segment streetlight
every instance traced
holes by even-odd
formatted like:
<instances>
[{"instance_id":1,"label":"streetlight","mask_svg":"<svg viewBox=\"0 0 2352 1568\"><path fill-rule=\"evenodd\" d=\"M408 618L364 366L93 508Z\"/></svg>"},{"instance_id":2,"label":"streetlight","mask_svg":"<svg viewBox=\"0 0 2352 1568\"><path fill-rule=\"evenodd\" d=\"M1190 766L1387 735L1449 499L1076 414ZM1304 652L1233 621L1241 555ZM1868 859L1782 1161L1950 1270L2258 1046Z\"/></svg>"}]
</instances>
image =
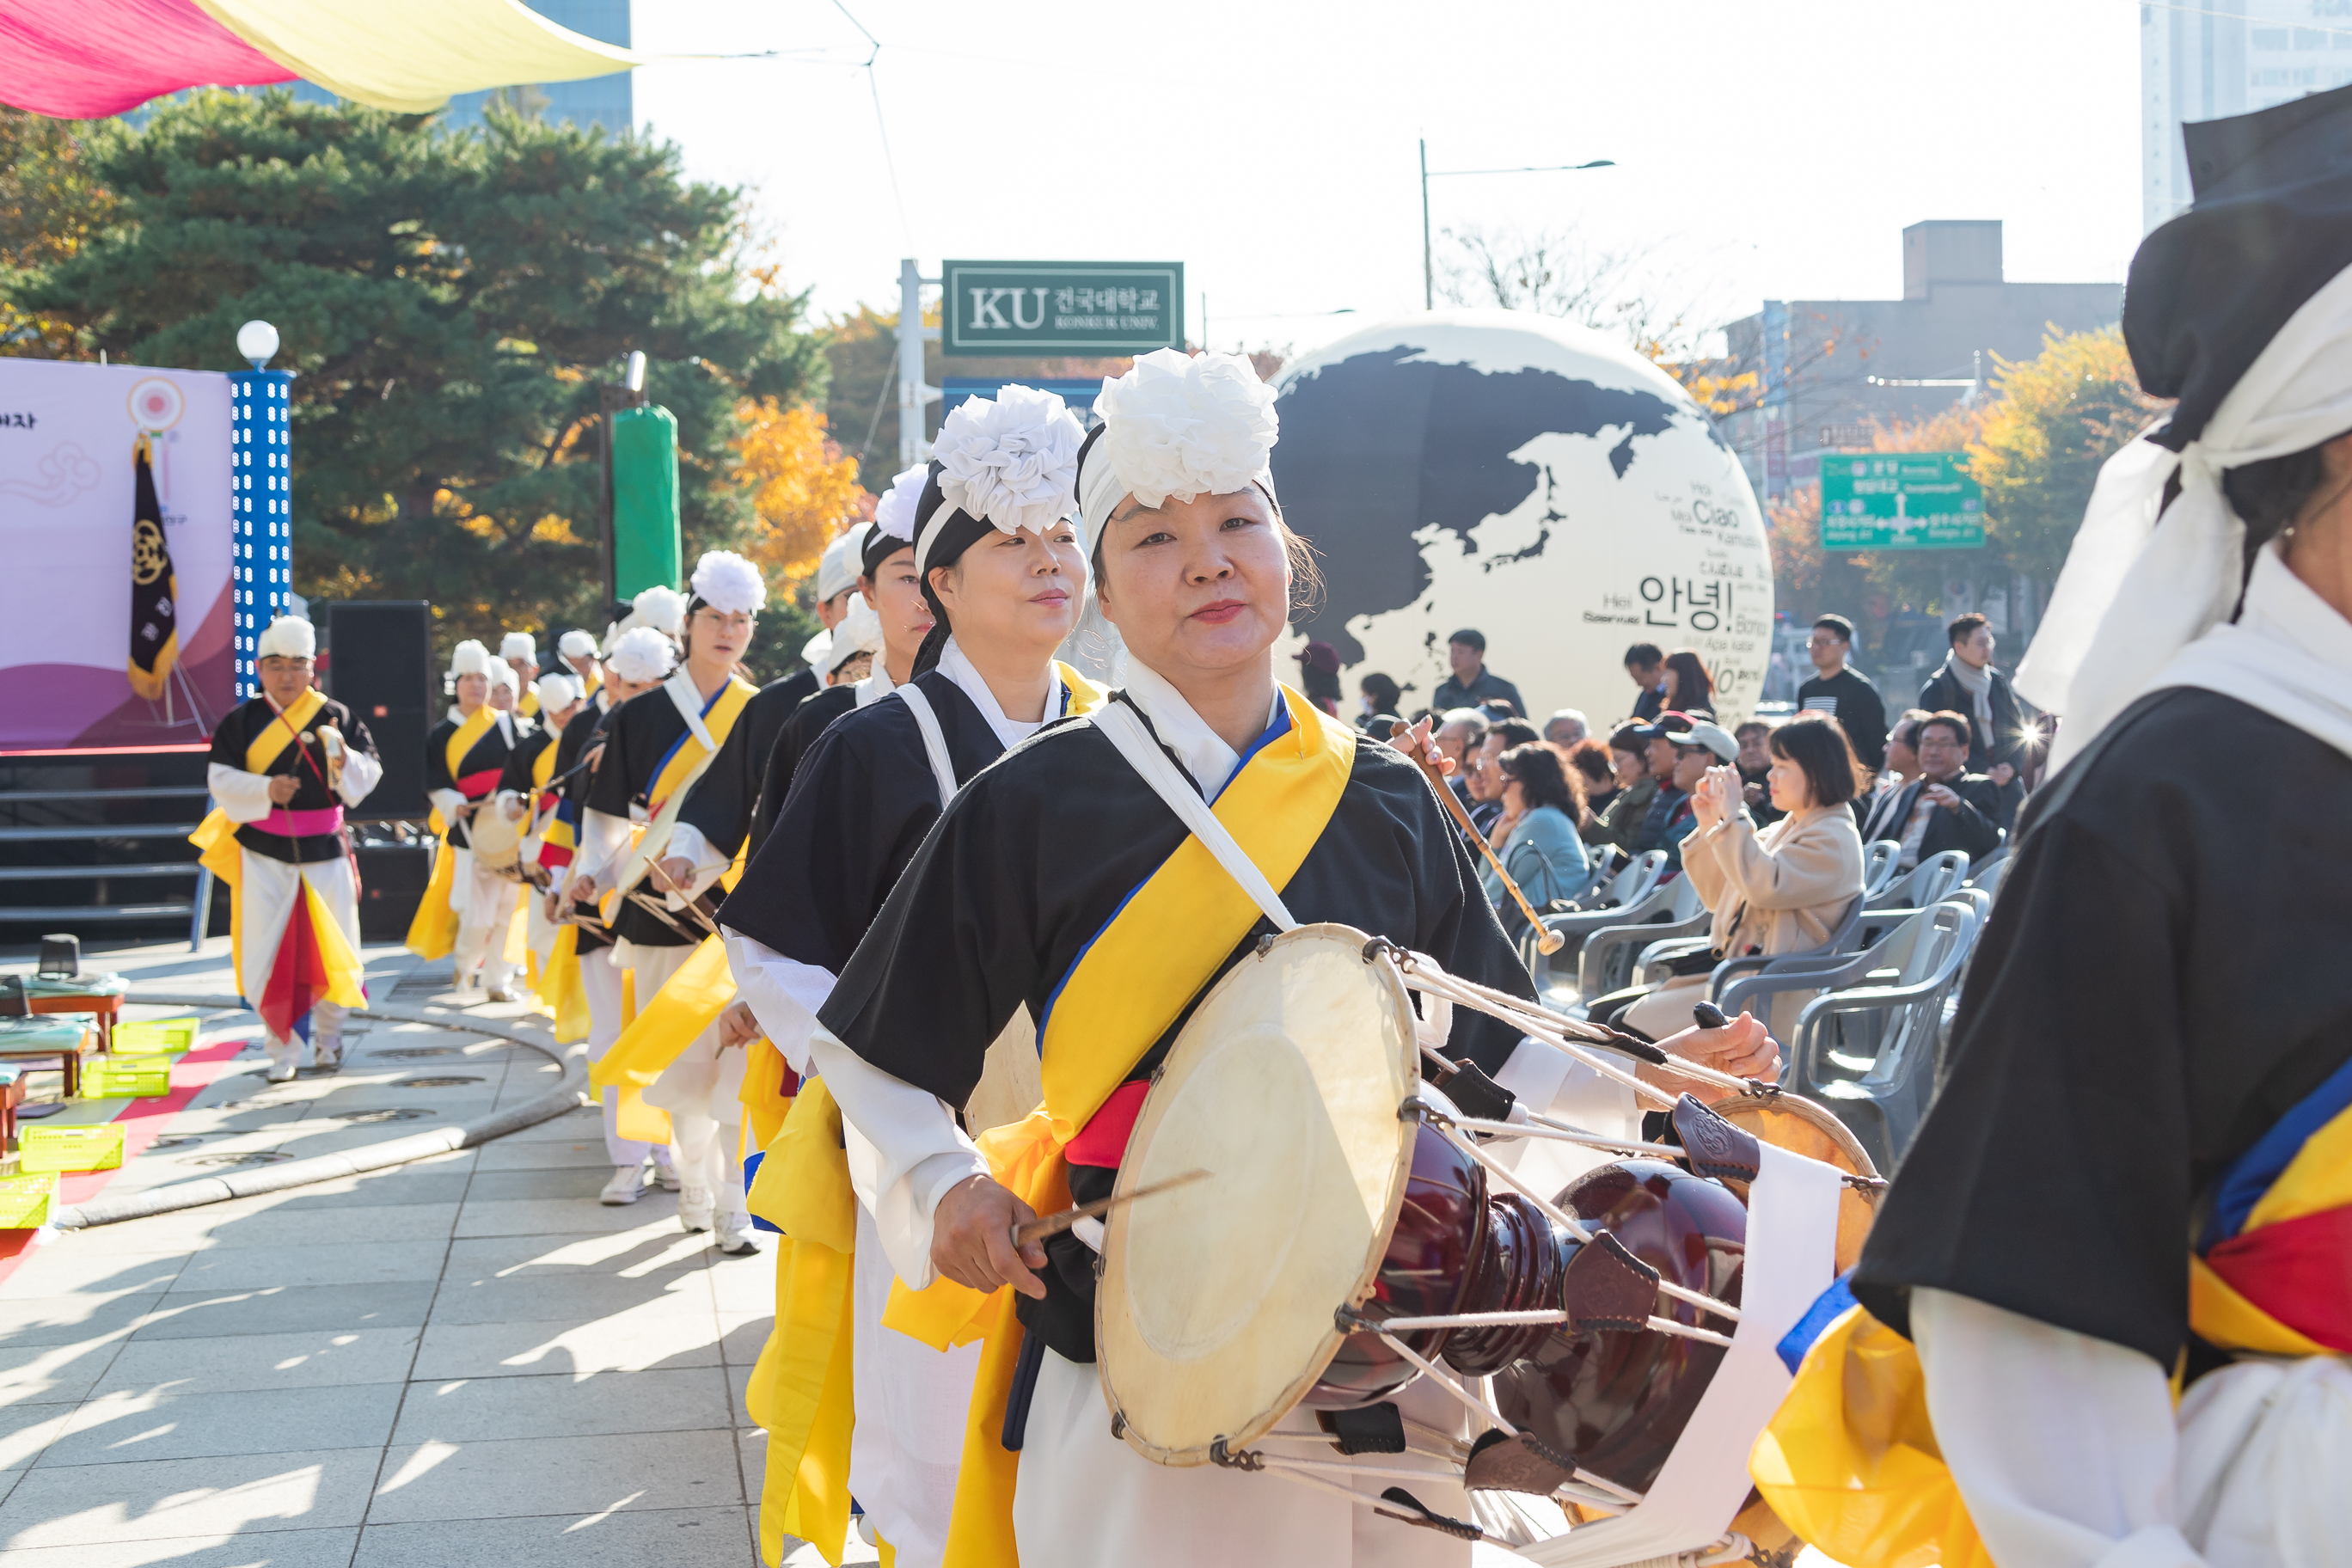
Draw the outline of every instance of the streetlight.
<instances>
[{"instance_id":1,"label":"streetlight","mask_svg":"<svg viewBox=\"0 0 2352 1568\"><path fill-rule=\"evenodd\" d=\"M1572 165L1536 166L1448 171L1430 171L1427 166L1425 138L1419 142L1422 202L1423 212L1424 265L1424 310L1433 310L1433 277L1428 182L1433 178L1528 173L1570 172L1615 166L1613 160L1601 159Z\"/></svg>"}]
</instances>

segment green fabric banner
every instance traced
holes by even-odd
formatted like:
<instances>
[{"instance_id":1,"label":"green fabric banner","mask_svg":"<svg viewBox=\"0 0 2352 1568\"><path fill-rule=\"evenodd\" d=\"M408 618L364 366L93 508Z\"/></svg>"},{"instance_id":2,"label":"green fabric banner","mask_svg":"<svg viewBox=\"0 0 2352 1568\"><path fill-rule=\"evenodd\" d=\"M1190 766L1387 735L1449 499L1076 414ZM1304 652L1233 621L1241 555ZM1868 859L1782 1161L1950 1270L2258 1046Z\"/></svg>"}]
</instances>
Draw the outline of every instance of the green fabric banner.
<instances>
[{"instance_id":1,"label":"green fabric banner","mask_svg":"<svg viewBox=\"0 0 2352 1568\"><path fill-rule=\"evenodd\" d=\"M658 405L622 409L612 416L614 511L613 515L615 592L624 600L655 584L677 588L681 584L682 556L677 495L677 423L670 411Z\"/></svg>"}]
</instances>

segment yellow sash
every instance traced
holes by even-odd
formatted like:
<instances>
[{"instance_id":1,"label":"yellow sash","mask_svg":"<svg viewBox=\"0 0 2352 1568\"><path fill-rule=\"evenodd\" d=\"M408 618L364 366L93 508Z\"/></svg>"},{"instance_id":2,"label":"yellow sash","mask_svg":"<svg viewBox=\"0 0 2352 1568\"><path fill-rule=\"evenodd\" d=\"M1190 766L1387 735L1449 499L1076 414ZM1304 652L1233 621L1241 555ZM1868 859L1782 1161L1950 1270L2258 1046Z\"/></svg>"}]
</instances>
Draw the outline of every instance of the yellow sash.
<instances>
[{"instance_id":1,"label":"yellow sash","mask_svg":"<svg viewBox=\"0 0 2352 1568\"><path fill-rule=\"evenodd\" d=\"M404 939L405 947L427 961L446 956L453 951L457 920L449 900L455 873L455 848L449 842L449 825L436 805L430 813L428 827L439 839L429 885ZM463 761L477 742L495 723L496 712L486 705L463 721L445 743L445 763L453 781L459 776Z\"/></svg>"},{"instance_id":2,"label":"yellow sash","mask_svg":"<svg viewBox=\"0 0 2352 1568\"><path fill-rule=\"evenodd\" d=\"M248 743L245 771L262 774L324 705L326 700L311 687L289 709L277 710L286 722L273 721ZM188 837L200 850L199 864L233 889L238 879L241 848L235 837L237 825L215 805ZM237 901L232 899L232 973L241 974L241 936L236 915ZM258 699L275 708L275 702L265 694ZM330 999L343 1003L339 994Z\"/></svg>"},{"instance_id":3,"label":"yellow sash","mask_svg":"<svg viewBox=\"0 0 2352 1568\"><path fill-rule=\"evenodd\" d=\"M1174 1021L1259 917L1258 908L1197 837L1189 836L1112 919L1064 982L1041 1034L1044 1103L1023 1122L987 1133L979 1142L996 1178L1042 1213L1068 1204L1065 1147ZM971 1405L947 1559L963 1568L1018 1568L1011 1513L1019 1455L1003 1449L1001 1432L1023 1335L1009 1288L986 1295L943 1278L919 1293L895 1283L883 1323L941 1349L982 1338L986 1341ZM1285 687L1292 731L1257 750L1213 803L1213 813L1276 889L1285 887L1328 826L1350 774L1357 735Z\"/></svg>"}]
</instances>

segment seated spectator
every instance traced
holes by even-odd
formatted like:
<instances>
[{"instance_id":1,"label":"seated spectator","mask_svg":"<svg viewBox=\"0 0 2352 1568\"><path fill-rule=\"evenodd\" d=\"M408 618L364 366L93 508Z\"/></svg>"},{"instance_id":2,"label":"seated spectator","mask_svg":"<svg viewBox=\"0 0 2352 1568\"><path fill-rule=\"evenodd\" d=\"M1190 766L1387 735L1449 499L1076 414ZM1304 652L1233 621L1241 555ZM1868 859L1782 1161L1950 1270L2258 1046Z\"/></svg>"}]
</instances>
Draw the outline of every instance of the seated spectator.
<instances>
[{"instance_id":1,"label":"seated spectator","mask_svg":"<svg viewBox=\"0 0 2352 1568\"><path fill-rule=\"evenodd\" d=\"M1569 764L1580 774L1586 810L1580 821L1580 829L1589 840L1599 816L1614 799L1620 788L1612 764L1613 752L1608 743L1588 737L1567 750Z\"/></svg>"},{"instance_id":2,"label":"seated spectator","mask_svg":"<svg viewBox=\"0 0 2352 1568\"><path fill-rule=\"evenodd\" d=\"M1891 831L1882 831L1900 825L1891 818L1895 800L1904 787L1921 776L1916 745L1919 724L1930 716L1926 710L1906 710L1887 733L1885 751L1885 766L1870 793L1857 797L1853 805L1865 845L1894 836Z\"/></svg>"},{"instance_id":3,"label":"seated spectator","mask_svg":"<svg viewBox=\"0 0 2352 1568\"><path fill-rule=\"evenodd\" d=\"M1634 719L1645 721L1654 720L1670 705L1665 701L1662 683L1662 672L1665 655L1655 644L1642 642L1631 646L1625 653L1623 663L1626 671L1641 692L1632 713Z\"/></svg>"},{"instance_id":4,"label":"seated spectator","mask_svg":"<svg viewBox=\"0 0 2352 1568\"><path fill-rule=\"evenodd\" d=\"M1575 826L1585 811L1579 773L1564 765L1556 749L1538 742L1513 746L1499 754L1491 770L1502 782L1502 812L1487 834L1491 845L1530 904L1540 911L1554 903L1580 898L1592 884L1591 866ZM1527 920L1490 865L1480 856L1482 883L1507 933L1516 939L1527 928Z\"/></svg>"},{"instance_id":5,"label":"seated spectator","mask_svg":"<svg viewBox=\"0 0 2352 1568\"><path fill-rule=\"evenodd\" d=\"M1714 712L1716 685L1695 649L1676 649L1665 658L1662 676L1665 709L1694 714Z\"/></svg>"},{"instance_id":6,"label":"seated spectator","mask_svg":"<svg viewBox=\"0 0 2352 1568\"><path fill-rule=\"evenodd\" d=\"M1615 847L1630 857L1638 852L1633 847L1659 785L1647 759L1648 736L1646 725L1631 721L1613 731L1607 742L1609 763L1616 788L1605 809L1598 811L1583 835L1591 844Z\"/></svg>"},{"instance_id":7,"label":"seated spectator","mask_svg":"<svg viewBox=\"0 0 2352 1568\"><path fill-rule=\"evenodd\" d=\"M1621 1014L1622 1024L1656 1039L1688 1026L1693 1005L1705 997L1713 966L1727 958L1749 954L1779 955L1816 949L1828 940L1863 889L1864 853L1848 805L1859 783L1860 768L1843 728L1825 716L1789 722L1769 733L1769 795L1784 816L1760 831L1738 804L1738 773L1727 767L1708 768L1693 798L1698 828L1684 844L1685 864L1694 889L1712 915L1710 949L1679 963L1677 975L1646 994ZM1776 1000L1771 1026L1785 1040L1807 996L1791 992Z\"/></svg>"},{"instance_id":8,"label":"seated spectator","mask_svg":"<svg viewBox=\"0 0 2352 1568\"><path fill-rule=\"evenodd\" d=\"M1489 698L1477 703L1477 709L1487 720L1490 725L1520 717L1515 707L1509 700L1499 698Z\"/></svg>"},{"instance_id":9,"label":"seated spectator","mask_svg":"<svg viewBox=\"0 0 2352 1568\"><path fill-rule=\"evenodd\" d=\"M1543 740L1566 753L1590 737L1590 726L1586 716L1579 710L1563 708L1555 711L1543 726Z\"/></svg>"},{"instance_id":10,"label":"seated spectator","mask_svg":"<svg viewBox=\"0 0 2352 1568\"><path fill-rule=\"evenodd\" d=\"M1360 715L1359 727L1365 727L1365 721L1375 716L1396 716L1402 712L1402 690L1394 680L1383 673L1367 673L1360 681Z\"/></svg>"},{"instance_id":11,"label":"seated spectator","mask_svg":"<svg viewBox=\"0 0 2352 1568\"><path fill-rule=\"evenodd\" d=\"M1440 685L1433 700L1434 707L1441 711L1480 704L1493 698L1508 701L1513 714L1525 716L1525 705L1516 686L1485 668L1486 639L1482 632L1467 627L1454 634L1448 644L1449 679Z\"/></svg>"},{"instance_id":12,"label":"seated spectator","mask_svg":"<svg viewBox=\"0 0 2352 1568\"><path fill-rule=\"evenodd\" d=\"M1709 767L1734 763L1738 747L1730 734L1710 721L1698 719L1685 731L1672 732L1671 742L1675 751L1674 773L1661 788L1662 799L1670 794L1675 798L1667 812L1658 842L1652 846L1668 851L1668 869L1678 871L1683 868L1682 845L1697 826L1694 792Z\"/></svg>"},{"instance_id":13,"label":"seated spectator","mask_svg":"<svg viewBox=\"0 0 2352 1568\"><path fill-rule=\"evenodd\" d=\"M1774 726L1760 720L1751 720L1739 725L1733 732L1739 748L1735 764L1741 785L1741 803L1757 826L1769 826L1782 815L1772 804L1767 780L1772 763L1766 744Z\"/></svg>"},{"instance_id":14,"label":"seated spectator","mask_svg":"<svg viewBox=\"0 0 2352 1568\"><path fill-rule=\"evenodd\" d=\"M1969 719L1971 729L1968 770L1989 777L2001 796L1996 819L2004 829L2011 826L2024 792L2018 779L2020 768L2032 756L2032 736L2022 721L2021 705L2005 676L1992 663L1996 639L1984 615L1972 613L1958 616L1948 628L1950 648L1946 660L1923 686L1919 704L1931 711L1956 711Z\"/></svg>"},{"instance_id":15,"label":"seated spectator","mask_svg":"<svg viewBox=\"0 0 2352 1568\"><path fill-rule=\"evenodd\" d=\"M1867 773L1875 774L1885 763L1885 725L1884 703L1874 684L1847 665L1854 633L1852 623L1843 616L1827 614L1815 620L1808 648L1816 674L1798 688L1799 710L1832 714L1843 728Z\"/></svg>"},{"instance_id":16,"label":"seated spectator","mask_svg":"<svg viewBox=\"0 0 2352 1568\"><path fill-rule=\"evenodd\" d=\"M1473 803L1466 784L1474 752L1484 740L1488 722L1475 708L1458 708L1437 716L1433 725L1433 742L1441 754L1451 758L1455 764L1447 781L1466 811Z\"/></svg>"},{"instance_id":17,"label":"seated spectator","mask_svg":"<svg viewBox=\"0 0 2352 1568\"><path fill-rule=\"evenodd\" d=\"M1295 657L1300 664L1301 689L1309 700L1332 717L1338 717L1343 690L1339 680L1340 660L1335 646L1324 640L1309 640Z\"/></svg>"},{"instance_id":18,"label":"seated spectator","mask_svg":"<svg viewBox=\"0 0 2352 1568\"><path fill-rule=\"evenodd\" d=\"M1881 796L1864 825L1866 839L1895 838L1904 846L1897 866L1905 871L1946 850L1959 849L1980 860L2001 844L2005 834L1998 824L2000 789L1990 778L1964 771L1969 747L1969 721L1958 712L1947 710L1930 714L1914 726L1921 777Z\"/></svg>"},{"instance_id":19,"label":"seated spectator","mask_svg":"<svg viewBox=\"0 0 2352 1568\"><path fill-rule=\"evenodd\" d=\"M1643 731L1649 772L1657 784L1657 792L1650 801L1628 853L1637 854L1664 847L1666 825L1679 808L1687 803L1687 789L1677 789L1674 783L1677 769L1676 738L1688 733L1696 721L1692 715L1677 710L1668 710Z\"/></svg>"},{"instance_id":20,"label":"seated spectator","mask_svg":"<svg viewBox=\"0 0 2352 1568\"><path fill-rule=\"evenodd\" d=\"M1473 804L1470 819L1481 836L1488 835L1504 810L1503 798L1504 782L1497 763L1501 753L1515 747L1540 740L1532 725L1523 720L1508 719L1491 724L1477 746L1469 750L1468 789ZM1482 859L1473 845L1471 850L1474 859Z\"/></svg>"}]
</instances>

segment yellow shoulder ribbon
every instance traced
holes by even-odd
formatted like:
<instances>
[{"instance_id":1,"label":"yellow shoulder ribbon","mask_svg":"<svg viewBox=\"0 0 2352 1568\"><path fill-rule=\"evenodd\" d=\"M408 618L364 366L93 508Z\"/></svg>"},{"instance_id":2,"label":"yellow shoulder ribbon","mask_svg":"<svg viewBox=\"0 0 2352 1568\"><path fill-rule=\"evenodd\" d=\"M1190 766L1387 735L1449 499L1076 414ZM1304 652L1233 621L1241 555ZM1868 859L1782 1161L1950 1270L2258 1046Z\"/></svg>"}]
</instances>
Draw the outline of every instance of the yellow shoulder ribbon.
<instances>
[{"instance_id":1,"label":"yellow shoulder ribbon","mask_svg":"<svg viewBox=\"0 0 2352 1568\"><path fill-rule=\"evenodd\" d=\"M430 880L404 942L408 950L427 961L448 955L453 950L457 920L449 901L455 875L455 849L448 840L450 826L436 805L431 812L427 826L439 839ZM477 742L495 723L495 712L486 705L462 721L445 743L445 763L452 780L460 775L463 761Z\"/></svg>"},{"instance_id":2,"label":"yellow shoulder ribbon","mask_svg":"<svg viewBox=\"0 0 2352 1568\"><path fill-rule=\"evenodd\" d=\"M1993 1568L1941 1455L1929 1421L1922 1372L1913 1344L1856 1306L1839 1318L1808 1351L1789 1394L1751 1451L1750 1476L1776 1514L1801 1539L1846 1568Z\"/></svg>"},{"instance_id":3,"label":"yellow shoulder ribbon","mask_svg":"<svg viewBox=\"0 0 2352 1568\"><path fill-rule=\"evenodd\" d=\"M727 686L701 717L714 745L707 751L690 731L659 772L647 793L649 815L658 815L672 795L689 783L708 758L725 743L733 725L756 689L738 676L730 676Z\"/></svg>"},{"instance_id":4,"label":"yellow shoulder ribbon","mask_svg":"<svg viewBox=\"0 0 2352 1568\"><path fill-rule=\"evenodd\" d=\"M307 689L292 707L280 711L284 723L275 718L248 743L244 771L262 774L324 705L324 699L314 688ZM237 826L216 805L188 837L201 850L199 863L215 873L219 879L234 888L238 871L238 847L234 837ZM266 696L254 700L268 703Z\"/></svg>"},{"instance_id":5,"label":"yellow shoulder ribbon","mask_svg":"<svg viewBox=\"0 0 2352 1568\"><path fill-rule=\"evenodd\" d=\"M1189 835L1088 946L1049 1005L1041 1037L1044 1103L1024 1121L989 1133L980 1142L996 1179L1044 1213L1068 1204L1065 1147L1174 1021L1258 919L1258 908L1198 839ZM970 1410L947 1558L961 1568L1018 1568L1011 1510L1019 1455L1002 1447L1003 1425L1022 1338L1009 1288L986 1295L944 1278L919 1293L895 1283L883 1323L938 1347L986 1340ZM1213 813L1276 889L1285 887L1328 826L1352 771L1356 733L1285 687L1291 728L1253 754L1213 803Z\"/></svg>"}]
</instances>

